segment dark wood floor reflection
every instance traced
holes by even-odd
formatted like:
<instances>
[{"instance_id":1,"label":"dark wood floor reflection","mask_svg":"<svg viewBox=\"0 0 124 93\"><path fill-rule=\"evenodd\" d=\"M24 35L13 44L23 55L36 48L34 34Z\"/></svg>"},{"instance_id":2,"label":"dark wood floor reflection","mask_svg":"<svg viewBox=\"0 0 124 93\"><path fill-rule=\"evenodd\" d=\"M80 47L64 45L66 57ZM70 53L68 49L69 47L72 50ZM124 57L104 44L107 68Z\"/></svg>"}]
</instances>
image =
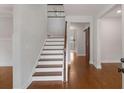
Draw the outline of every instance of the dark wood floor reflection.
<instances>
[{"instance_id":1,"label":"dark wood floor reflection","mask_svg":"<svg viewBox=\"0 0 124 93\"><path fill-rule=\"evenodd\" d=\"M34 89L56 89L67 88L72 89L70 88L79 89L105 89L103 88L112 89L118 89L122 88L122 82L121 78L122 78L120 73L118 73L118 67L122 66L121 65L121 64L114 63L106 64L102 64L102 70L97 70L93 65L89 65L86 60L85 57L79 57L75 55L74 58L74 60L70 66L69 75L69 82L65 84L64 84L61 82L53 81L55 82L32 82L32 84L27 88Z\"/></svg>"},{"instance_id":2,"label":"dark wood floor reflection","mask_svg":"<svg viewBox=\"0 0 124 93\"><path fill-rule=\"evenodd\" d=\"M0 67L0 89L12 89L12 67Z\"/></svg>"}]
</instances>

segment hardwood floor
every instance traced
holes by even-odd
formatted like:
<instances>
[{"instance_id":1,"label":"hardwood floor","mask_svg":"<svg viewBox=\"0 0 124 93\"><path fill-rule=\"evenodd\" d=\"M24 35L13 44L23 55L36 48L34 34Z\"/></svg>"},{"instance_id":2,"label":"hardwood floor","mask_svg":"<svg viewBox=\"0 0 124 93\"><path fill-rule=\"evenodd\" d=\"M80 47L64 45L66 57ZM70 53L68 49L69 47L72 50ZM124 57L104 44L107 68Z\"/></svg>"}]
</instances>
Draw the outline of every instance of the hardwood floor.
<instances>
[{"instance_id":1,"label":"hardwood floor","mask_svg":"<svg viewBox=\"0 0 124 93\"><path fill-rule=\"evenodd\" d=\"M122 80L121 73L118 73L118 67L122 66L121 65L121 64L112 63L108 64L102 64L102 70L100 70L96 69L93 65L89 65L86 61L86 58L84 57L79 57L75 55L74 56L74 60L70 66L69 75L69 81L68 83L64 83L56 81L52 82L36 82L38 81L32 82L32 84L27 88L32 89L61 89L65 88L70 89L72 88L77 89L106 89L104 88L109 89L121 89L122 87Z\"/></svg>"},{"instance_id":2,"label":"hardwood floor","mask_svg":"<svg viewBox=\"0 0 124 93\"><path fill-rule=\"evenodd\" d=\"M0 89L12 89L12 67L0 67Z\"/></svg>"},{"instance_id":3,"label":"hardwood floor","mask_svg":"<svg viewBox=\"0 0 124 93\"><path fill-rule=\"evenodd\" d=\"M122 87L122 83L121 77L122 79L120 72L119 74L117 68L121 66L121 64L113 64L115 63L107 64L102 64L102 70L97 70L93 65L89 65L86 61L85 57L77 57L75 54L74 59L74 60L70 66L69 75L69 81L68 83L64 83L56 81L52 82L32 82L32 84L27 88L32 89L64 89L62 88L71 89L71 88L78 89L106 89L104 88L111 89L121 89ZM12 67L0 67L0 89L11 89L12 87Z\"/></svg>"}]
</instances>

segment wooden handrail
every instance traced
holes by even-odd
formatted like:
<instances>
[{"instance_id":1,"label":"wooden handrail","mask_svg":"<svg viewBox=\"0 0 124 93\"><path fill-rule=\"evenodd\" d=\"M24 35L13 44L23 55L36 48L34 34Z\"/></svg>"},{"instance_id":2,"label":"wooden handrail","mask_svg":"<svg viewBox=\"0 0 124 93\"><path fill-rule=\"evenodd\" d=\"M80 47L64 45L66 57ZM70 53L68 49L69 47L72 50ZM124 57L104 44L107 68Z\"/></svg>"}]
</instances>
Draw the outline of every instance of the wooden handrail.
<instances>
[{"instance_id":1,"label":"wooden handrail","mask_svg":"<svg viewBox=\"0 0 124 93\"><path fill-rule=\"evenodd\" d=\"M65 23L65 28L64 41L64 82L66 82L66 52L67 40L67 20Z\"/></svg>"}]
</instances>

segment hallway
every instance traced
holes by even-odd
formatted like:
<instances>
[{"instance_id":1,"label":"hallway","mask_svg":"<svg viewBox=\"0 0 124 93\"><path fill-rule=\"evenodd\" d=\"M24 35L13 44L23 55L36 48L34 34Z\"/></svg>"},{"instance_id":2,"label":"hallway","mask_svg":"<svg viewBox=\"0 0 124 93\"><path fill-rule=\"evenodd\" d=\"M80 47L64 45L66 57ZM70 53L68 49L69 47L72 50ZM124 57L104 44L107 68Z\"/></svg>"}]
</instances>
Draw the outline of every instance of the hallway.
<instances>
[{"instance_id":1,"label":"hallway","mask_svg":"<svg viewBox=\"0 0 124 93\"><path fill-rule=\"evenodd\" d=\"M98 70L92 65L88 65L88 64L85 59L85 57L78 56L80 57L78 57L75 53L74 58L74 60L70 66L69 75L69 83L65 85L66 84L62 84L62 82L55 81L53 82L32 82L32 84L27 88L32 89L47 89L45 88L50 89L48 88L52 89L56 89L67 88L72 89L70 88L81 89L91 89L89 88L94 89L102 88L106 89L104 88L111 89L121 89L122 85L121 84L121 75L117 70L120 65L120 64L113 63L107 64L102 64L103 68L102 70Z\"/></svg>"}]
</instances>

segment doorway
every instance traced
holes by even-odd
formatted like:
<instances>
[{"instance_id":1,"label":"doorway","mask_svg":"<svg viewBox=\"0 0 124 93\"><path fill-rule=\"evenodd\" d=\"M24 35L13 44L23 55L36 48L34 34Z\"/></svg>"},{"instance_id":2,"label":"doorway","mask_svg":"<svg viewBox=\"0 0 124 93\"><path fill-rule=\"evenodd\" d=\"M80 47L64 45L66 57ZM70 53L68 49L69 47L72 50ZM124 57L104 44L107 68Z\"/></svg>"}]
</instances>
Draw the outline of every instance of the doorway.
<instances>
[{"instance_id":1,"label":"doorway","mask_svg":"<svg viewBox=\"0 0 124 93\"><path fill-rule=\"evenodd\" d=\"M85 58L88 64L90 60L90 23L86 22L71 22L70 29L70 38L71 48L71 52L75 52L76 56L78 56L85 57Z\"/></svg>"},{"instance_id":2,"label":"doorway","mask_svg":"<svg viewBox=\"0 0 124 93\"><path fill-rule=\"evenodd\" d=\"M84 30L85 34L85 49L86 57L86 61L89 62L90 60L90 27L89 27Z\"/></svg>"}]
</instances>

